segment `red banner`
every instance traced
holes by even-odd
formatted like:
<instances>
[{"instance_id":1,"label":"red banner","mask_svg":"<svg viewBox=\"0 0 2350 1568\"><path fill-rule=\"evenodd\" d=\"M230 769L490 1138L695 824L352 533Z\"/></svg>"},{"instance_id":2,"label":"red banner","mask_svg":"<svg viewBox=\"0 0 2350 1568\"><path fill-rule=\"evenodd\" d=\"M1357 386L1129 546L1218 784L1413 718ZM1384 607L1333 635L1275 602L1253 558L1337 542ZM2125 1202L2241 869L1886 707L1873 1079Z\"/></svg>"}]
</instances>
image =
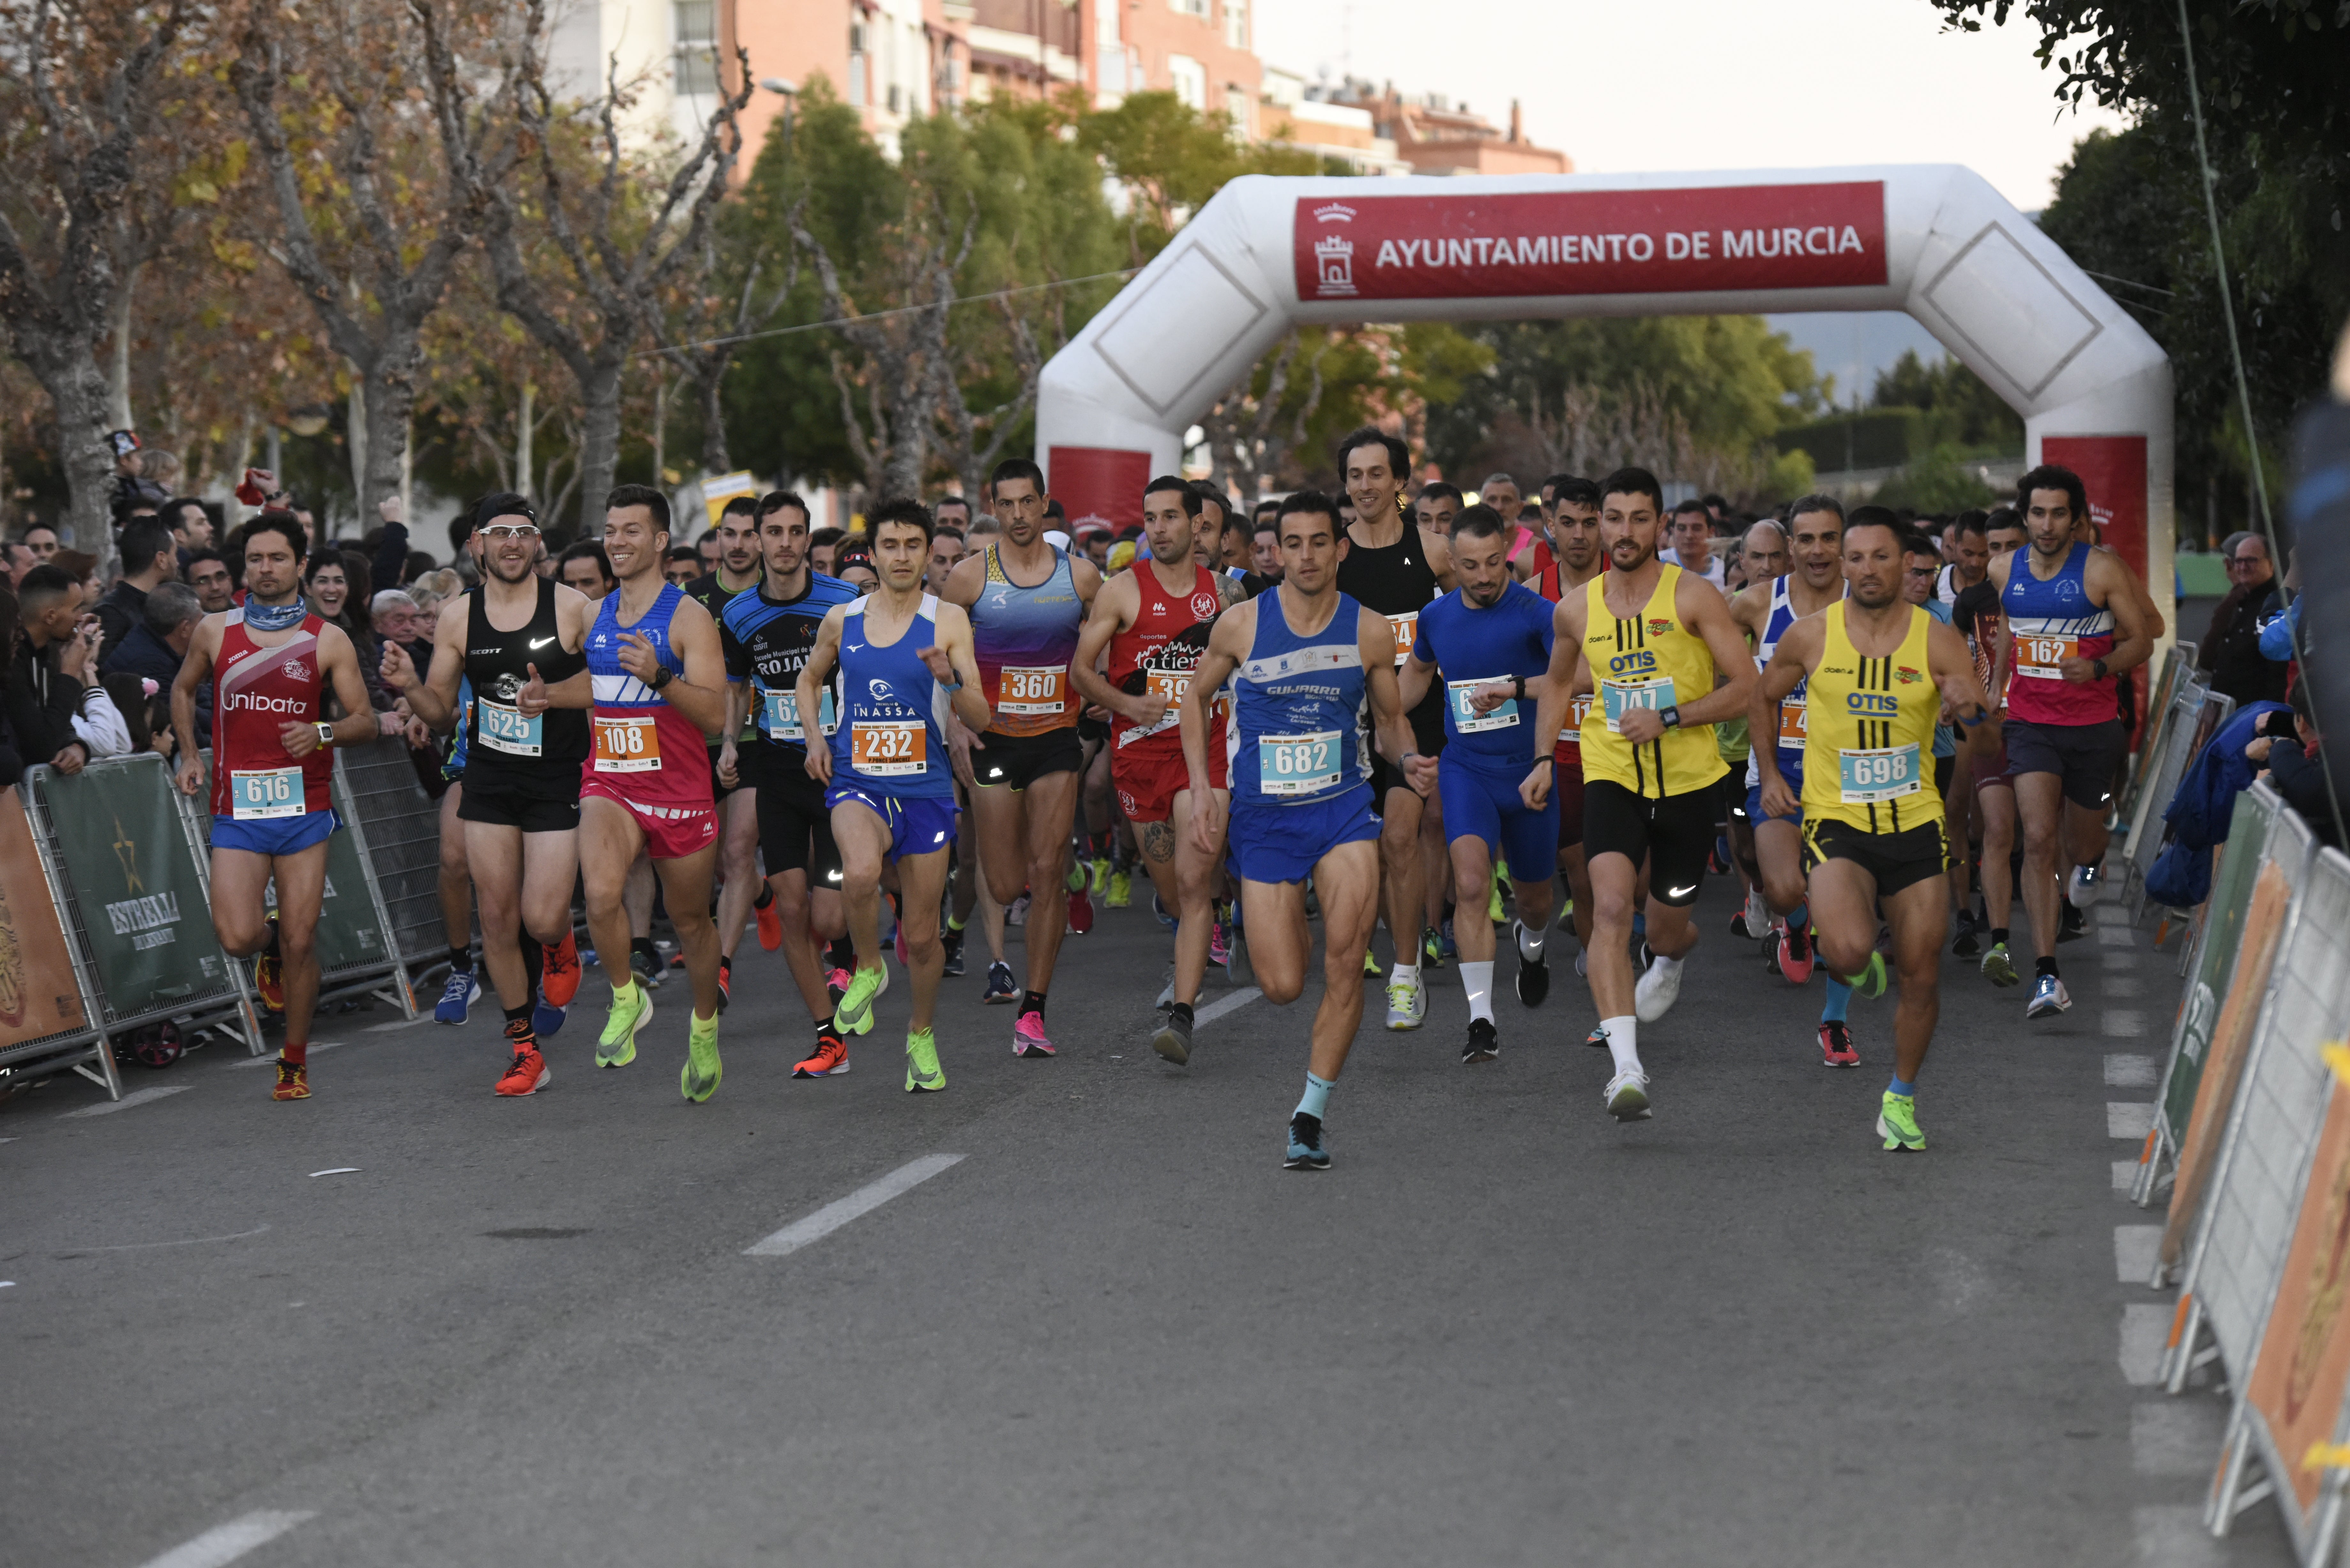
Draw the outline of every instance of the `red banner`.
<instances>
[{"instance_id":1,"label":"red banner","mask_svg":"<svg viewBox=\"0 0 2350 1568\"><path fill-rule=\"evenodd\" d=\"M2144 435L2047 436L2042 441L2042 462L2071 468L2083 480L2092 520L2100 531L2101 542L2116 551L2143 582L2147 578L2148 554L2147 520L2148 498L2147 441Z\"/></svg>"},{"instance_id":2,"label":"red banner","mask_svg":"<svg viewBox=\"0 0 2350 1568\"><path fill-rule=\"evenodd\" d=\"M1087 523L1108 524L1116 528L1142 523L1142 490L1151 477L1149 452L1133 450L1054 446L1047 452L1046 467L1049 491L1061 504L1072 531Z\"/></svg>"},{"instance_id":3,"label":"red banner","mask_svg":"<svg viewBox=\"0 0 2350 1568\"><path fill-rule=\"evenodd\" d=\"M1521 192L1417 196L1348 195L1297 201L1294 223L1295 278L1301 301L1683 293L1882 286L1887 280L1884 188L1880 182L1668 190Z\"/></svg>"}]
</instances>

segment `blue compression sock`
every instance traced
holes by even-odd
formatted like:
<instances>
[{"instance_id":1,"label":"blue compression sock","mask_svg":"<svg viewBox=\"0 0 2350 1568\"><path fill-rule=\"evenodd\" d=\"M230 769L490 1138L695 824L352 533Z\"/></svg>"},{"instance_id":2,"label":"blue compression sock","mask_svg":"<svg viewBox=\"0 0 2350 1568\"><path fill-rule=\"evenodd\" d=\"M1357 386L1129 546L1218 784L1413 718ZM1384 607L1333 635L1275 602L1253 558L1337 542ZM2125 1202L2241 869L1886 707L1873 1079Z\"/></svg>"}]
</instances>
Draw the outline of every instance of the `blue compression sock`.
<instances>
[{"instance_id":1,"label":"blue compression sock","mask_svg":"<svg viewBox=\"0 0 2350 1568\"><path fill-rule=\"evenodd\" d=\"M1322 1079L1309 1072L1306 1077L1306 1087L1295 1113L1313 1116L1318 1119L1325 1116L1327 1101L1335 1082Z\"/></svg>"},{"instance_id":2,"label":"blue compression sock","mask_svg":"<svg viewBox=\"0 0 2350 1568\"><path fill-rule=\"evenodd\" d=\"M1636 912L1633 919L1632 927L1635 936L1644 938L1647 928L1645 911Z\"/></svg>"},{"instance_id":3,"label":"blue compression sock","mask_svg":"<svg viewBox=\"0 0 2350 1568\"><path fill-rule=\"evenodd\" d=\"M1914 1083L1905 1083L1897 1076L1890 1081L1889 1092L1901 1096L1914 1096L1916 1093L1916 1086Z\"/></svg>"},{"instance_id":4,"label":"blue compression sock","mask_svg":"<svg viewBox=\"0 0 2350 1568\"><path fill-rule=\"evenodd\" d=\"M1853 988L1832 974L1825 974L1825 995L1821 1022L1846 1022Z\"/></svg>"}]
</instances>

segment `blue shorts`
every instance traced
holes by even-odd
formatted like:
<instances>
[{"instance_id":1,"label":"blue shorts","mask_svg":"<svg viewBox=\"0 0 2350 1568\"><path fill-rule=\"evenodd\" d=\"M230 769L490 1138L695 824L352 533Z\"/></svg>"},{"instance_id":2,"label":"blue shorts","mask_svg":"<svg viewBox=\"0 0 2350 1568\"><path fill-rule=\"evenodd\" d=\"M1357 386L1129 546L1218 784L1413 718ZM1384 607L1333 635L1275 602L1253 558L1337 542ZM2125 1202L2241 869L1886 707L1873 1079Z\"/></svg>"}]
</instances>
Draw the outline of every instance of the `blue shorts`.
<instances>
[{"instance_id":1,"label":"blue shorts","mask_svg":"<svg viewBox=\"0 0 2350 1568\"><path fill-rule=\"evenodd\" d=\"M837 782L828 786L825 797L826 811L850 801L863 805L882 819L892 836L886 857L894 860L951 848L955 842L956 809L953 798L901 798L853 784Z\"/></svg>"},{"instance_id":2,"label":"blue shorts","mask_svg":"<svg viewBox=\"0 0 2350 1568\"><path fill-rule=\"evenodd\" d=\"M1381 821L1371 810L1372 794L1368 784L1360 784L1327 800L1295 805L1253 805L1234 801L1229 816L1227 864L1236 877L1260 883L1304 883L1327 851L1346 844L1378 839Z\"/></svg>"},{"instance_id":3,"label":"blue shorts","mask_svg":"<svg viewBox=\"0 0 2350 1568\"><path fill-rule=\"evenodd\" d=\"M1758 825L1766 821L1784 821L1800 827L1803 821L1800 801L1804 784L1804 771L1800 761L1792 761L1783 753L1778 760L1781 774L1788 787L1797 797L1799 809L1785 817L1769 817L1764 815L1761 805L1762 787L1759 782L1750 785L1745 797L1745 810L1750 825Z\"/></svg>"},{"instance_id":4,"label":"blue shorts","mask_svg":"<svg viewBox=\"0 0 2350 1568\"><path fill-rule=\"evenodd\" d=\"M213 815L210 846L214 849L231 849L269 856L288 856L324 842L342 826L334 809L329 808L295 817L241 822L229 815Z\"/></svg>"},{"instance_id":5,"label":"blue shorts","mask_svg":"<svg viewBox=\"0 0 2350 1568\"><path fill-rule=\"evenodd\" d=\"M1482 840L1490 852L1508 863L1513 880L1545 881L1555 869L1560 806L1557 792L1554 787L1542 811L1529 811L1518 791L1526 772L1533 770L1532 758L1522 772L1507 775L1458 762L1459 748L1450 748L1439 757L1439 779L1447 841L1473 837Z\"/></svg>"}]
</instances>

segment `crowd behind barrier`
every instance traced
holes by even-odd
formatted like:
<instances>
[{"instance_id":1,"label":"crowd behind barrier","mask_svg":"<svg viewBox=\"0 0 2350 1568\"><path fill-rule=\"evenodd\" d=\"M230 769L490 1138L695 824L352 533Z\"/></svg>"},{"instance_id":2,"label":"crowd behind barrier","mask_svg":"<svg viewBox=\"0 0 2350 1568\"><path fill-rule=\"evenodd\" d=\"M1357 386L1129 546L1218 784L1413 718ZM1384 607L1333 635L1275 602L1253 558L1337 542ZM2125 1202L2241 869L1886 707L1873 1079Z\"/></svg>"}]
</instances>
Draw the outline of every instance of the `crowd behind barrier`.
<instances>
[{"instance_id":1,"label":"crowd behind barrier","mask_svg":"<svg viewBox=\"0 0 2350 1568\"><path fill-rule=\"evenodd\" d=\"M2182 989L2132 1196L2142 1206L2168 1198L2168 1214L2149 1286L2179 1286L2159 1381L2172 1396L2206 1378L2225 1390L2230 1408L2208 1496L2206 1523L2220 1536L2246 1508L2273 1499L2303 1563L2342 1561L2350 1440L2350 1050L2342 1041L2350 1015L2350 857L2319 844L2312 828L2265 780L2236 796L2203 903L2192 914L2181 951ZM2191 653L2165 666L2138 776L2122 800L2124 874L2140 888L2162 847L2158 823L2189 763L2233 711L2231 700L2209 691L2191 670Z\"/></svg>"},{"instance_id":2,"label":"crowd behind barrier","mask_svg":"<svg viewBox=\"0 0 2350 1568\"><path fill-rule=\"evenodd\" d=\"M116 1051L155 1031L216 1029L259 1055L266 1050L248 964L224 952L210 921L209 813L199 797L182 795L163 758L150 753L91 763L72 775L34 766L15 791L0 792L0 1073L50 1072L68 1065L119 1098L123 1091ZM329 840L326 896L317 933L323 1003L372 993L416 1017L411 972L419 960L445 950L434 886L438 811L417 783L402 742L393 739L338 751L333 798L343 825Z\"/></svg>"}]
</instances>

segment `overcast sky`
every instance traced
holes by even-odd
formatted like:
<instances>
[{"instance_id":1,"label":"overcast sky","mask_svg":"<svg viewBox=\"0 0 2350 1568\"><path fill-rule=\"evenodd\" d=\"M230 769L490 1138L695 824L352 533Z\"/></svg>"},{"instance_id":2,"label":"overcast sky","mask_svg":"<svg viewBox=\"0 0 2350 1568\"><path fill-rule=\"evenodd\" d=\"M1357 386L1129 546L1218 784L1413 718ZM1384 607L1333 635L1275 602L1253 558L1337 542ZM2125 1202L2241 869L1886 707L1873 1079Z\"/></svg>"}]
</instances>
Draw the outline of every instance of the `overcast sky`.
<instances>
[{"instance_id":1,"label":"overcast sky","mask_svg":"<svg viewBox=\"0 0 2350 1568\"><path fill-rule=\"evenodd\" d=\"M2105 111L2060 109L2053 94L2057 74L2039 68L2032 29L2017 24L1972 35L1944 32L1929 0L1443 0L1440 26L1427 0L1257 0L1256 48L1266 63L1313 77L1347 72L1413 94L1437 91L1505 126L1512 98L1522 101L1529 138L1568 153L1581 171L1802 167L1881 162L1966 162L2027 212L2045 205L2057 168L2091 127L2119 124Z\"/></svg>"}]
</instances>

